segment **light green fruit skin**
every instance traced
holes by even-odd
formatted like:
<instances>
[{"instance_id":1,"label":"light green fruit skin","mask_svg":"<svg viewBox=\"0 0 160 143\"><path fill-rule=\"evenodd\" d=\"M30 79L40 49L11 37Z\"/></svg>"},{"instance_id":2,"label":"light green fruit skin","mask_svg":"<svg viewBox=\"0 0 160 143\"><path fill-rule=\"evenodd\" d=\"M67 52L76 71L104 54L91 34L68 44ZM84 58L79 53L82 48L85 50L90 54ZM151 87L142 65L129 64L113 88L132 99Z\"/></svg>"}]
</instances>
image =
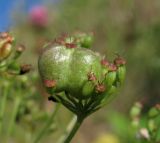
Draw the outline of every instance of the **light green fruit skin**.
<instances>
[{"instance_id":1,"label":"light green fruit skin","mask_svg":"<svg viewBox=\"0 0 160 143\"><path fill-rule=\"evenodd\" d=\"M102 67L100 63L100 57L90 50L82 48L76 48L72 56L72 61L70 67L70 71L69 80L70 82L68 86L69 91L71 91L71 94L78 95L83 93L81 93L85 82L88 81L88 76L87 76L89 72L93 72L97 79L100 79L102 72Z\"/></svg>"},{"instance_id":2,"label":"light green fruit skin","mask_svg":"<svg viewBox=\"0 0 160 143\"><path fill-rule=\"evenodd\" d=\"M39 59L39 63L38 63L40 74L42 78L42 80L55 80L56 82L56 92L62 91L65 90L68 85L68 81L69 69L70 61L72 54L74 50L75 49L67 49L63 46L55 46L55 47L47 49L43 52Z\"/></svg>"},{"instance_id":3,"label":"light green fruit skin","mask_svg":"<svg viewBox=\"0 0 160 143\"><path fill-rule=\"evenodd\" d=\"M88 76L87 76L89 72L93 72L97 78L99 80L102 74L102 67L100 61L100 56L90 50L82 48L73 48L75 49L66 48L63 46L54 46L50 48L45 50L42 54L39 59L39 69L42 80L46 80L47 79L56 81L56 87L54 91L57 92L67 91L68 92L72 95L78 98L82 98L85 96L83 92L83 88L85 84L88 80Z\"/></svg>"}]
</instances>

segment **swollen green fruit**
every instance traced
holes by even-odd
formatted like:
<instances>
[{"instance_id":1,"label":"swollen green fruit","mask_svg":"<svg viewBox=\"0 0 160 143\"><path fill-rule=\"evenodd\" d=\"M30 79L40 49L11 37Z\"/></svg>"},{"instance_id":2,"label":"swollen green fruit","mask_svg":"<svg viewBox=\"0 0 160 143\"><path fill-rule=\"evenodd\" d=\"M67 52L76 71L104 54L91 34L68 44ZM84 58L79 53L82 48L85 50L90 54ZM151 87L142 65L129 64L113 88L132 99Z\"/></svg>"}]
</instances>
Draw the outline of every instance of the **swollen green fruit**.
<instances>
[{"instance_id":1,"label":"swollen green fruit","mask_svg":"<svg viewBox=\"0 0 160 143\"><path fill-rule=\"evenodd\" d=\"M126 67L124 66L119 66L117 72L118 81L122 84L124 81L126 73Z\"/></svg>"},{"instance_id":2,"label":"swollen green fruit","mask_svg":"<svg viewBox=\"0 0 160 143\"><path fill-rule=\"evenodd\" d=\"M117 74L118 81L122 84L124 80L126 73L126 69L125 64L126 66L126 61L121 57L118 56L114 61L114 64L118 67Z\"/></svg>"},{"instance_id":3,"label":"swollen green fruit","mask_svg":"<svg viewBox=\"0 0 160 143\"><path fill-rule=\"evenodd\" d=\"M104 81L107 86L108 87L112 86L116 79L116 72L115 71L113 72L109 72L106 76L105 81Z\"/></svg>"},{"instance_id":4,"label":"swollen green fruit","mask_svg":"<svg viewBox=\"0 0 160 143\"><path fill-rule=\"evenodd\" d=\"M82 48L67 48L63 46L59 45L60 46L54 46L50 48L45 50L42 54L39 59L39 68L41 76L43 81L48 80L53 80L57 83L55 88L55 92L59 92L66 91L73 95L77 97L82 96L81 99L84 96L82 90L82 89L84 85L88 80L88 74L91 70L99 80L102 74L102 67L100 61L100 56L90 50Z\"/></svg>"}]
</instances>

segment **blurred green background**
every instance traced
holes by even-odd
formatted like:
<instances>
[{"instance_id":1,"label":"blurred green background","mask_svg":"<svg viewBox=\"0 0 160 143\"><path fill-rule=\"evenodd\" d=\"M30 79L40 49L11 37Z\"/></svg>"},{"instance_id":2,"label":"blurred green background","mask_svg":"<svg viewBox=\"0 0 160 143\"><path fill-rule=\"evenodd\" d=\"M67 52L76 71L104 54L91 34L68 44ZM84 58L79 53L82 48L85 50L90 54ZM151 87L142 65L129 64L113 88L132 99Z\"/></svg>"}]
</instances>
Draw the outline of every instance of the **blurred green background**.
<instances>
[{"instance_id":1,"label":"blurred green background","mask_svg":"<svg viewBox=\"0 0 160 143\"><path fill-rule=\"evenodd\" d=\"M93 31L95 34L95 41L93 47L94 50L99 52L103 55L110 59L113 59L117 53L124 57L127 62L127 77L124 85L121 89L117 98L107 106L86 119L72 143L138 143L130 125L131 120L129 114L130 109L135 101L140 101L144 104L143 115L152 106L160 102L160 0L79 0L60 0L55 3L47 1L40 5L34 6L27 12L24 10L25 4L21 3L22 4L17 3L11 14L14 25L10 28L19 43L22 43L27 47L21 58L20 62L27 62L33 64L33 70L29 75L37 74L37 64L38 56L40 53L44 44L63 33L71 34L76 31L88 32ZM58 113L57 127L61 132L66 125L71 117L71 113L62 107ZM37 75L36 82L31 84L30 86L35 87L40 97L45 94L40 84L39 75ZM48 110L49 113L55 106L47 101L47 96L43 96L43 102L37 103L45 105L44 110ZM51 135L43 138L42 143L52 143L56 142L56 137ZM39 8L40 18L37 20L34 14L37 7Z\"/></svg>"}]
</instances>

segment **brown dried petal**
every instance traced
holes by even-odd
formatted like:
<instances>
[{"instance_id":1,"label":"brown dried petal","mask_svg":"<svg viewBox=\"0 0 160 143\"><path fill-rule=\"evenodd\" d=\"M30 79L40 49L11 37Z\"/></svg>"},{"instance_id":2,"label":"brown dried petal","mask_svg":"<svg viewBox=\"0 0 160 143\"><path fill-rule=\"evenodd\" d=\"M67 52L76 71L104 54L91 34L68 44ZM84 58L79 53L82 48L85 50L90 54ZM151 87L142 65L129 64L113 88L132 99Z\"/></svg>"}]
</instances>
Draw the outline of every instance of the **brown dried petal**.
<instances>
[{"instance_id":1,"label":"brown dried petal","mask_svg":"<svg viewBox=\"0 0 160 143\"><path fill-rule=\"evenodd\" d=\"M103 84L100 84L96 85L96 92L99 93L103 93L106 89L105 85Z\"/></svg>"},{"instance_id":2,"label":"brown dried petal","mask_svg":"<svg viewBox=\"0 0 160 143\"><path fill-rule=\"evenodd\" d=\"M65 46L68 48L76 48L76 44L74 43L65 43Z\"/></svg>"},{"instance_id":3,"label":"brown dried petal","mask_svg":"<svg viewBox=\"0 0 160 143\"><path fill-rule=\"evenodd\" d=\"M88 72L88 80L91 81L96 81L97 79L94 73L90 72L89 74Z\"/></svg>"},{"instance_id":4,"label":"brown dried petal","mask_svg":"<svg viewBox=\"0 0 160 143\"><path fill-rule=\"evenodd\" d=\"M27 73L31 70L31 65L29 64L23 64L25 65L21 65L20 70L20 75Z\"/></svg>"},{"instance_id":5,"label":"brown dried petal","mask_svg":"<svg viewBox=\"0 0 160 143\"><path fill-rule=\"evenodd\" d=\"M106 59L102 59L101 62L102 65L104 66L108 66L109 64L109 63Z\"/></svg>"},{"instance_id":6,"label":"brown dried petal","mask_svg":"<svg viewBox=\"0 0 160 143\"><path fill-rule=\"evenodd\" d=\"M52 88L50 87L55 87L56 85L56 81L54 80L44 80L44 85L47 87Z\"/></svg>"},{"instance_id":7,"label":"brown dried petal","mask_svg":"<svg viewBox=\"0 0 160 143\"><path fill-rule=\"evenodd\" d=\"M111 64L108 65L108 70L112 72L117 70L117 66L111 63Z\"/></svg>"},{"instance_id":8,"label":"brown dried petal","mask_svg":"<svg viewBox=\"0 0 160 143\"><path fill-rule=\"evenodd\" d=\"M117 57L114 61L115 65L125 65L126 63L126 61L121 57Z\"/></svg>"}]
</instances>

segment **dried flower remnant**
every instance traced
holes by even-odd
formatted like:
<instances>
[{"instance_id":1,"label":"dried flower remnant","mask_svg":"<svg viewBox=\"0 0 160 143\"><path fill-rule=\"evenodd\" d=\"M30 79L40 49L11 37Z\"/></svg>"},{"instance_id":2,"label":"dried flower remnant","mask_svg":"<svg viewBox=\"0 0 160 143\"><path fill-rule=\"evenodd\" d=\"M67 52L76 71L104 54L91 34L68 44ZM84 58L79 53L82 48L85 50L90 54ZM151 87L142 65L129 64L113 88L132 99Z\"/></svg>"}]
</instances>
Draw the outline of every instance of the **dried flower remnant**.
<instances>
[{"instance_id":1,"label":"dried flower remnant","mask_svg":"<svg viewBox=\"0 0 160 143\"><path fill-rule=\"evenodd\" d=\"M49 88L57 86L56 85L56 81L54 80L44 80L44 85Z\"/></svg>"},{"instance_id":2,"label":"dried flower remnant","mask_svg":"<svg viewBox=\"0 0 160 143\"><path fill-rule=\"evenodd\" d=\"M20 73L18 74L22 75L28 73L31 69L31 65L29 64L23 64L25 65L21 65L20 68Z\"/></svg>"},{"instance_id":3,"label":"dried flower remnant","mask_svg":"<svg viewBox=\"0 0 160 143\"><path fill-rule=\"evenodd\" d=\"M102 59L101 62L102 65L106 67L110 66L109 65L109 63L106 59Z\"/></svg>"},{"instance_id":4,"label":"dried flower remnant","mask_svg":"<svg viewBox=\"0 0 160 143\"><path fill-rule=\"evenodd\" d=\"M115 65L111 63L108 65L108 71L111 72L118 70L117 69L116 65Z\"/></svg>"},{"instance_id":5,"label":"dried flower remnant","mask_svg":"<svg viewBox=\"0 0 160 143\"><path fill-rule=\"evenodd\" d=\"M76 48L78 46L76 44L72 43L65 43L65 46L68 48Z\"/></svg>"},{"instance_id":6,"label":"dried flower remnant","mask_svg":"<svg viewBox=\"0 0 160 143\"><path fill-rule=\"evenodd\" d=\"M91 81L96 81L97 79L94 73L90 72L89 72L87 76L88 76L88 80Z\"/></svg>"},{"instance_id":7,"label":"dried flower remnant","mask_svg":"<svg viewBox=\"0 0 160 143\"><path fill-rule=\"evenodd\" d=\"M103 93L106 89L105 85L103 84L97 84L96 87L96 92L99 93Z\"/></svg>"},{"instance_id":8,"label":"dried flower remnant","mask_svg":"<svg viewBox=\"0 0 160 143\"><path fill-rule=\"evenodd\" d=\"M126 63L126 62L122 57L118 56L114 61L115 65L120 66L121 65L125 65Z\"/></svg>"}]
</instances>

